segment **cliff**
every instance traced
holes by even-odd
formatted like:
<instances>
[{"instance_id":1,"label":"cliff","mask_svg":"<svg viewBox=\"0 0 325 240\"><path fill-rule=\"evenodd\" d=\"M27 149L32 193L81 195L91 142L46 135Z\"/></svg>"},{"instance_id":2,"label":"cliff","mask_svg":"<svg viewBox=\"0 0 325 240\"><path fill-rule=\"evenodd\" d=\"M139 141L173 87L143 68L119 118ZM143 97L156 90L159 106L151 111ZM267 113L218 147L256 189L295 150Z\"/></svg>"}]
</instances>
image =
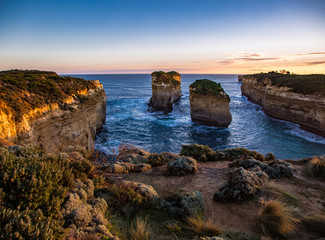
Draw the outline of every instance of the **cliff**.
<instances>
[{"instance_id":1,"label":"cliff","mask_svg":"<svg viewBox=\"0 0 325 240\"><path fill-rule=\"evenodd\" d=\"M149 109L155 111L162 111L166 114L172 111L173 107L173 103L179 100L181 96L181 75L174 71L166 73L162 71L156 71L151 74L152 78L152 96L149 105Z\"/></svg>"},{"instance_id":2,"label":"cliff","mask_svg":"<svg viewBox=\"0 0 325 240\"><path fill-rule=\"evenodd\" d=\"M61 77L53 72L38 71L34 70L30 71L12 70L0 72L0 137L18 144L29 144L37 145L50 152L54 152L62 150L71 145L80 145L85 147L89 150L93 149L96 132L101 129L106 117L106 96L102 85L97 81L88 81L79 78L65 77Z\"/></svg>"},{"instance_id":3,"label":"cliff","mask_svg":"<svg viewBox=\"0 0 325 240\"><path fill-rule=\"evenodd\" d=\"M210 125L220 127L228 127L232 120L232 118L229 107L230 98L225 92L219 83L206 79L201 79L203 80L198 80L190 85L189 89L190 93L190 99L191 115L192 121L207 125Z\"/></svg>"},{"instance_id":4,"label":"cliff","mask_svg":"<svg viewBox=\"0 0 325 240\"><path fill-rule=\"evenodd\" d=\"M325 75L298 75L282 74L271 72L269 73L265 73L241 76L242 82L241 90L243 95L248 97L249 100L262 106L265 113L272 117L290 121L299 124L304 129L320 135L325 136Z\"/></svg>"}]
</instances>

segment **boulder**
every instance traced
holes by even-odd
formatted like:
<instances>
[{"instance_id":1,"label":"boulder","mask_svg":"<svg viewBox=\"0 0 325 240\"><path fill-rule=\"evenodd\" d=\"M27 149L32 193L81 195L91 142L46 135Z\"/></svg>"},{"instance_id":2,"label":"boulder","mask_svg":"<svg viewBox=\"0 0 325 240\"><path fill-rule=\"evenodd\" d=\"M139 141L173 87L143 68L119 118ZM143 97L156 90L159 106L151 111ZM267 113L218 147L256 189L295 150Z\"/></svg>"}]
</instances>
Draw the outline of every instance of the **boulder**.
<instances>
[{"instance_id":1,"label":"boulder","mask_svg":"<svg viewBox=\"0 0 325 240\"><path fill-rule=\"evenodd\" d=\"M213 200L217 202L230 202L228 201L241 202L247 200L256 194L263 186L268 177L264 172L258 171L260 172L249 171L245 170L242 166L227 173L227 182L221 186L217 192L213 195Z\"/></svg>"},{"instance_id":2,"label":"boulder","mask_svg":"<svg viewBox=\"0 0 325 240\"><path fill-rule=\"evenodd\" d=\"M169 176L181 176L185 175L198 173L197 163L196 160L190 157L186 157L182 156L173 161L168 162L167 166L166 175Z\"/></svg>"},{"instance_id":3,"label":"boulder","mask_svg":"<svg viewBox=\"0 0 325 240\"><path fill-rule=\"evenodd\" d=\"M173 103L179 100L181 96L181 75L174 71L166 73L162 71L156 71L151 74L152 78L152 96L149 103L149 109L153 111L162 111L166 114L172 111L173 107Z\"/></svg>"},{"instance_id":4,"label":"boulder","mask_svg":"<svg viewBox=\"0 0 325 240\"><path fill-rule=\"evenodd\" d=\"M190 94L190 99L191 115L192 121L207 125L221 127L228 127L232 120L232 118L229 107L230 98L225 92L219 83L206 79L201 79L203 80L198 80L191 84L189 88Z\"/></svg>"}]
</instances>

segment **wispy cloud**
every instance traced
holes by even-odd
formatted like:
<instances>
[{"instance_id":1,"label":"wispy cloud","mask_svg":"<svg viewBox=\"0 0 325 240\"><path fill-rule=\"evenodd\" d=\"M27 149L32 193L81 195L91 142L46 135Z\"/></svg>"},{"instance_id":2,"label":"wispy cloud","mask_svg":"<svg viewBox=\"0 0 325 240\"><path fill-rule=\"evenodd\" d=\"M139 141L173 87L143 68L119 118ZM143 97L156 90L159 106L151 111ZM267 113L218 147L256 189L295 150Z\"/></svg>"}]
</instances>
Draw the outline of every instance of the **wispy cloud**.
<instances>
[{"instance_id":1,"label":"wispy cloud","mask_svg":"<svg viewBox=\"0 0 325 240\"><path fill-rule=\"evenodd\" d=\"M325 55L325 52L312 52L308 53L300 53L294 55L296 56L302 56L317 55Z\"/></svg>"},{"instance_id":2,"label":"wispy cloud","mask_svg":"<svg viewBox=\"0 0 325 240\"><path fill-rule=\"evenodd\" d=\"M305 62L303 63L309 66L314 65L316 65L325 64L325 61L316 61L312 62Z\"/></svg>"},{"instance_id":3,"label":"wispy cloud","mask_svg":"<svg viewBox=\"0 0 325 240\"><path fill-rule=\"evenodd\" d=\"M235 55L233 53L232 57L225 60L219 62L219 63L226 64L230 64L240 62L245 62L264 61L269 61L278 60L281 58L269 57L264 57L262 53L254 53L242 52L242 53Z\"/></svg>"}]
</instances>

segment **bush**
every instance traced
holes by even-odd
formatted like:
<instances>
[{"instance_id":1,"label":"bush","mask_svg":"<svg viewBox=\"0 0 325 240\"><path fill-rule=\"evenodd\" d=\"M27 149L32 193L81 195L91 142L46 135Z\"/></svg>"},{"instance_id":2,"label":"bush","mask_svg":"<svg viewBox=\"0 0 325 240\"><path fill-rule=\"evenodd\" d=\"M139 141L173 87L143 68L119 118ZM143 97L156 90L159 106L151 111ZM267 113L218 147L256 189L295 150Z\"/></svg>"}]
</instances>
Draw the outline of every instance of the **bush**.
<instances>
[{"instance_id":1,"label":"bush","mask_svg":"<svg viewBox=\"0 0 325 240\"><path fill-rule=\"evenodd\" d=\"M205 221L203 221L201 217L197 216L198 217L189 217L187 220L187 222L193 232L200 237L207 236L209 237L216 236L220 235L221 231L218 227L215 226L211 220Z\"/></svg>"},{"instance_id":2,"label":"bush","mask_svg":"<svg viewBox=\"0 0 325 240\"><path fill-rule=\"evenodd\" d=\"M258 216L257 221L257 226L259 231L263 234L269 236L273 238L285 238L285 236L295 231L297 227L297 220L293 218L286 208L279 202L275 200L270 200L265 203Z\"/></svg>"},{"instance_id":3,"label":"bush","mask_svg":"<svg viewBox=\"0 0 325 240\"><path fill-rule=\"evenodd\" d=\"M161 154L158 154L154 153L152 154L148 157L147 162L154 167L159 166L161 166L165 164L170 160L168 159Z\"/></svg>"},{"instance_id":4,"label":"bush","mask_svg":"<svg viewBox=\"0 0 325 240\"><path fill-rule=\"evenodd\" d=\"M62 217L60 213L61 206L68 190L72 185L74 177L65 158L61 155L50 155L46 154L35 147L28 146L22 147L0 148L0 187L2 193L5 197L0 204L2 213L1 230L5 234L9 234L7 231L17 232L15 236L35 236L30 234L40 234L38 239L53 239L46 237L47 233L43 233L43 229L47 229L48 232L52 234L54 239L58 239L62 232ZM25 231L33 231L35 233L28 233Z\"/></svg>"},{"instance_id":5,"label":"bush","mask_svg":"<svg viewBox=\"0 0 325 240\"><path fill-rule=\"evenodd\" d=\"M152 205L152 199L148 196L142 194L134 188L130 186L126 185L122 183L116 184L108 185L97 190L96 193L97 196L103 196L107 203L110 208L115 210L129 217L133 215L141 209L148 206Z\"/></svg>"},{"instance_id":6,"label":"bush","mask_svg":"<svg viewBox=\"0 0 325 240\"><path fill-rule=\"evenodd\" d=\"M317 178L325 178L325 157L313 157L309 162L306 168L305 172L307 176Z\"/></svg>"},{"instance_id":7,"label":"bush","mask_svg":"<svg viewBox=\"0 0 325 240\"><path fill-rule=\"evenodd\" d=\"M193 145L182 145L182 149L181 150L180 155L187 156L191 157L200 162L213 161L217 160L216 159L216 152L214 151L207 145L191 144Z\"/></svg>"},{"instance_id":8,"label":"bush","mask_svg":"<svg viewBox=\"0 0 325 240\"><path fill-rule=\"evenodd\" d=\"M237 148L227 149L224 151L226 160L232 161L238 159L247 159L251 157L252 157L257 160L262 161L264 160L264 156L261 154L255 151L251 151L243 147L235 147Z\"/></svg>"}]
</instances>

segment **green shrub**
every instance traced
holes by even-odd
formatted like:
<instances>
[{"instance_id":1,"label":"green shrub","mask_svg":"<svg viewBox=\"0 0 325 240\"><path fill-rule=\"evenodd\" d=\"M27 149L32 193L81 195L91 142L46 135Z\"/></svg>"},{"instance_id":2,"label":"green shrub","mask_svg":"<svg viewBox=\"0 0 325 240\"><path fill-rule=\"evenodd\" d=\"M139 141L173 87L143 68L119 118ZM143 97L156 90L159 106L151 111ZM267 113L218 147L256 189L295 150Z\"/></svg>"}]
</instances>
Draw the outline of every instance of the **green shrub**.
<instances>
[{"instance_id":1,"label":"green shrub","mask_svg":"<svg viewBox=\"0 0 325 240\"><path fill-rule=\"evenodd\" d=\"M325 178L325 158L323 157L313 157L309 162L306 168L305 173L307 176L317 178Z\"/></svg>"},{"instance_id":2,"label":"green shrub","mask_svg":"<svg viewBox=\"0 0 325 240\"><path fill-rule=\"evenodd\" d=\"M153 167L160 166L164 165L165 164L170 160L166 158L161 154L158 154L154 153L150 155L147 160L148 164L152 165Z\"/></svg>"},{"instance_id":3,"label":"green shrub","mask_svg":"<svg viewBox=\"0 0 325 240\"><path fill-rule=\"evenodd\" d=\"M235 147L237 148L227 149L224 151L226 160L232 161L238 159L246 159L250 157L252 157L257 160L262 161L264 160L264 156L258 152L249 150L243 147Z\"/></svg>"},{"instance_id":4,"label":"green shrub","mask_svg":"<svg viewBox=\"0 0 325 240\"><path fill-rule=\"evenodd\" d=\"M107 203L110 208L129 217L133 216L137 212L141 209L150 205L151 205L151 199L143 195L138 192L133 188L122 184L111 184L96 190L96 196L103 196Z\"/></svg>"},{"instance_id":5,"label":"green shrub","mask_svg":"<svg viewBox=\"0 0 325 240\"><path fill-rule=\"evenodd\" d=\"M58 239L62 239L64 231L62 228L62 222L49 217L44 216L42 210L38 209L36 211L28 209L22 211L19 207L15 210L1 206L0 207L0 239L5 240L12 239L10 240L34 239L51 240Z\"/></svg>"},{"instance_id":6,"label":"green shrub","mask_svg":"<svg viewBox=\"0 0 325 240\"><path fill-rule=\"evenodd\" d=\"M200 162L213 161L217 160L216 159L216 152L214 151L207 145L192 144L190 145L182 145L182 149L181 150L180 155L187 156L191 157Z\"/></svg>"},{"instance_id":7,"label":"green shrub","mask_svg":"<svg viewBox=\"0 0 325 240\"><path fill-rule=\"evenodd\" d=\"M37 148L29 146L21 147L0 148L0 187L2 193L0 195L5 196L0 202L2 218L0 226L0 232L7 234L11 234L7 231L15 232L14 238L21 239L19 236L35 236L27 234L40 234L39 237L29 239L58 239L62 232L61 226L62 226L60 210L65 197L68 190L72 185L74 178L66 160L62 155L48 155L41 151ZM45 230L54 238L48 238L46 234L42 231ZM32 233L25 231L33 231Z\"/></svg>"}]
</instances>

